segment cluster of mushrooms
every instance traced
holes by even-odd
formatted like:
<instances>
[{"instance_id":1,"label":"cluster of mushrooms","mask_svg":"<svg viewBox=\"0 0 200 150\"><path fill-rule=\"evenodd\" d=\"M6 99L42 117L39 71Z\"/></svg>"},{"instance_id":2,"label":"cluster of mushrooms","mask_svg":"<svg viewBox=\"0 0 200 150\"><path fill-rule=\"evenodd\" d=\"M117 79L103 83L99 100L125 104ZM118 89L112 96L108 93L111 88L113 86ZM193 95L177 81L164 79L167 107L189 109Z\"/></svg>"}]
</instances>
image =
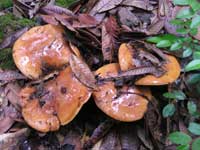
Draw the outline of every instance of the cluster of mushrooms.
<instances>
[{"instance_id":1,"label":"cluster of mushrooms","mask_svg":"<svg viewBox=\"0 0 200 150\"><path fill-rule=\"evenodd\" d=\"M163 66L165 68L165 72L160 76L150 74L143 76L135 81L135 85L122 85L119 92L115 85L115 81L111 79L116 76L121 72L132 69L138 65L136 61L133 58L133 51L129 48L130 44L123 43L120 47L118 53L118 63L111 63L103 66L93 73L99 78L106 80L98 84L96 89L92 90L88 87L81 83L77 76L74 74L72 69L69 64L69 61L75 57L82 59L78 49L72 50L69 43L63 38L64 29L60 26L56 26L48 24L46 25L34 27L22 35L15 43L13 49L13 57L16 65L21 72L31 80L35 80L39 79L53 70L59 70L59 74L55 77L45 82L41 86L36 86L31 84L23 88L20 93L20 102L22 110L22 114L26 122L33 128L42 132L54 131L59 129L60 125L67 125L77 115L81 108L89 99L92 95L96 104L104 113L113 118L120 121L130 122L138 120L142 118L147 110L148 101L152 99L152 96L149 88L142 85L161 85L168 84L176 80L180 73L180 67L175 57L165 54L166 60Z\"/></svg>"}]
</instances>

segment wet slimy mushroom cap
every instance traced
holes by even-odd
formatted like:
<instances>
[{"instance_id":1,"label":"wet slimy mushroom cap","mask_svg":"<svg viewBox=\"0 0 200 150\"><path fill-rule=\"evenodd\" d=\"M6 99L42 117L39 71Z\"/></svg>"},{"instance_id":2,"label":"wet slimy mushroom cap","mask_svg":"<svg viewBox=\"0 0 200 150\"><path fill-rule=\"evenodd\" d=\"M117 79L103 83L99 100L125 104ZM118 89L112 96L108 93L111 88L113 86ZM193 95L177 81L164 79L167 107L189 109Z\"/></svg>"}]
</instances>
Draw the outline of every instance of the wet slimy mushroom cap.
<instances>
[{"instance_id":1,"label":"wet slimy mushroom cap","mask_svg":"<svg viewBox=\"0 0 200 150\"><path fill-rule=\"evenodd\" d=\"M68 43L65 42L63 35L64 31L61 26L56 26L48 24L48 25L41 26L37 26L32 28L21 36L15 43L13 49L13 55L14 61L16 65L23 74L32 79L37 79L44 74L45 71L48 71L53 68L57 68L61 67L67 63L68 63L70 56L71 52Z\"/></svg>"},{"instance_id":2,"label":"wet slimy mushroom cap","mask_svg":"<svg viewBox=\"0 0 200 150\"><path fill-rule=\"evenodd\" d=\"M143 77L135 82L136 85L163 85L171 83L175 81L179 77L181 69L179 64L175 57L174 56L166 55L167 59L168 59L166 63L165 62L164 67L166 71L166 73L160 77L156 77L153 75L147 75L144 77Z\"/></svg>"},{"instance_id":3,"label":"wet slimy mushroom cap","mask_svg":"<svg viewBox=\"0 0 200 150\"><path fill-rule=\"evenodd\" d=\"M83 105L87 102L91 95L91 92L83 85L79 82L73 74L70 67L68 67L61 72L56 79L48 81L43 85L39 88L33 87L26 87L20 92L21 98L22 114L25 120L30 126L39 131L44 132L59 130L58 129L60 125L64 125L70 122L77 114L80 110Z\"/></svg>"},{"instance_id":4,"label":"wet slimy mushroom cap","mask_svg":"<svg viewBox=\"0 0 200 150\"><path fill-rule=\"evenodd\" d=\"M98 86L98 91L94 92L93 93L94 99L97 106L105 113L109 116L117 120L128 122L133 121L139 120L139 119L143 118L144 114L146 111L148 102L146 98L142 96L140 96L144 94L136 87L131 87L124 85L119 92L115 86L113 81L109 81L103 83ZM96 75L97 75L103 78L106 77L112 76L117 74L119 70L120 69L118 64L114 63L113 64L109 64L104 66L100 68L96 71Z\"/></svg>"}]
</instances>

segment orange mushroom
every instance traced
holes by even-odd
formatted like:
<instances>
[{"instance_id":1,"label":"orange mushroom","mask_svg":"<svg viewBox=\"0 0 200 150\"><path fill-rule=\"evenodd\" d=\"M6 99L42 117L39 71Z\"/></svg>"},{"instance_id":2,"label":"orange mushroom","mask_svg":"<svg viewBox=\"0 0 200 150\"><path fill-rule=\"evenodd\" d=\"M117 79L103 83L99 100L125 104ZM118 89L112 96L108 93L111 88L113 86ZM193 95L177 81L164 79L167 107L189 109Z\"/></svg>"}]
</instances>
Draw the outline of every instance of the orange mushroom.
<instances>
[{"instance_id":1,"label":"orange mushroom","mask_svg":"<svg viewBox=\"0 0 200 150\"><path fill-rule=\"evenodd\" d=\"M37 130L43 132L54 131L58 129L60 125L64 125L70 122L77 114L80 110L83 105L87 102L91 95L91 92L83 85L82 85L74 75L70 67L68 67L61 72L56 79L48 81L41 86L41 88L31 87L27 87L23 89L20 93L21 98L22 114L27 123L32 127Z\"/></svg>"},{"instance_id":2,"label":"orange mushroom","mask_svg":"<svg viewBox=\"0 0 200 150\"><path fill-rule=\"evenodd\" d=\"M163 85L168 84L173 82L179 77L181 68L180 67L179 63L178 62L174 56L166 55L167 59L168 59L166 63L165 62L164 67L166 71L166 73L160 77L156 77L153 75L147 75L144 77L143 77L135 82L136 85Z\"/></svg>"},{"instance_id":3,"label":"orange mushroom","mask_svg":"<svg viewBox=\"0 0 200 150\"><path fill-rule=\"evenodd\" d=\"M145 94L146 93L142 93L137 87L129 87L125 85L118 91L115 86L113 81L107 81L98 86L98 91L93 92L94 99L97 106L105 113L109 116L117 120L124 121L128 122L138 120L142 118L147 109L147 106L148 102L146 98L141 95ZM117 74L120 69L119 64L113 63L114 64L109 64L104 66L100 68L96 71L96 75L97 75L102 78L106 78Z\"/></svg>"},{"instance_id":4,"label":"orange mushroom","mask_svg":"<svg viewBox=\"0 0 200 150\"><path fill-rule=\"evenodd\" d=\"M160 77L156 77L153 75L147 75L141 78L134 83L137 85L163 85L168 84L173 82L179 77L181 68L178 62L174 56L169 55L165 54L167 60L163 66L166 71L166 73ZM135 66L134 59L133 61L132 55L129 49L128 48L125 43L121 45L119 49L119 54L118 59L119 57L119 62L121 70L126 70L134 68Z\"/></svg>"},{"instance_id":5,"label":"orange mushroom","mask_svg":"<svg viewBox=\"0 0 200 150\"><path fill-rule=\"evenodd\" d=\"M131 51L128 47L126 43L122 43L124 44L121 44L118 52L118 57L120 68L122 71L125 71L135 67Z\"/></svg>"},{"instance_id":6,"label":"orange mushroom","mask_svg":"<svg viewBox=\"0 0 200 150\"><path fill-rule=\"evenodd\" d=\"M64 41L63 35L64 31L61 26L56 26L48 24L48 25L34 27L32 28L21 36L15 43L13 49L13 57L16 65L23 74L32 79L37 79L44 74L44 71L49 71L50 68L59 68L68 63L70 56L71 52L70 49L69 44Z\"/></svg>"}]
</instances>

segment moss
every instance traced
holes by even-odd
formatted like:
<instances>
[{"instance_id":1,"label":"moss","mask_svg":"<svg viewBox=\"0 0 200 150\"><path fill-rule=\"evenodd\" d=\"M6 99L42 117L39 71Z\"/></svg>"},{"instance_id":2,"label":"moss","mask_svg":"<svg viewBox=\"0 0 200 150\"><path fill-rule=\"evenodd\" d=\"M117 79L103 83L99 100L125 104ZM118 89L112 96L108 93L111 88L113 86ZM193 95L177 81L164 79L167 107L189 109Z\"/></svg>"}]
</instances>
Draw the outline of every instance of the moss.
<instances>
[{"instance_id":1,"label":"moss","mask_svg":"<svg viewBox=\"0 0 200 150\"><path fill-rule=\"evenodd\" d=\"M6 8L12 7L12 0L1 0L0 3L0 10L2 10Z\"/></svg>"},{"instance_id":2,"label":"moss","mask_svg":"<svg viewBox=\"0 0 200 150\"><path fill-rule=\"evenodd\" d=\"M64 7L68 7L69 5L75 1L76 0L56 0L56 5Z\"/></svg>"},{"instance_id":3,"label":"moss","mask_svg":"<svg viewBox=\"0 0 200 150\"><path fill-rule=\"evenodd\" d=\"M6 48L8 49L2 49L0 53L0 68L5 69L11 69L15 68L15 66L12 56L12 49L10 48Z\"/></svg>"},{"instance_id":4,"label":"moss","mask_svg":"<svg viewBox=\"0 0 200 150\"><path fill-rule=\"evenodd\" d=\"M32 20L25 18L17 18L11 13L7 13L7 14L0 16L0 43L5 34L9 34L10 32L15 31L21 28L28 26L31 26L29 27L36 25L35 21L33 20Z\"/></svg>"}]
</instances>

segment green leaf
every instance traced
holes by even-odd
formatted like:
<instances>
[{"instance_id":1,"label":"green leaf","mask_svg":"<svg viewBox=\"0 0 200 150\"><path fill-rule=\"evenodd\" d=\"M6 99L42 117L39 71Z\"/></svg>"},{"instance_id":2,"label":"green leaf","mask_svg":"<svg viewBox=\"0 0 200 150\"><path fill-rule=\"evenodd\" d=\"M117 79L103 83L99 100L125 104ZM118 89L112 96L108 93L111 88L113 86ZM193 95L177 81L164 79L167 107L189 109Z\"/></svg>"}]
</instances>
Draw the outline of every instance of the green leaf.
<instances>
[{"instance_id":1,"label":"green leaf","mask_svg":"<svg viewBox=\"0 0 200 150\"><path fill-rule=\"evenodd\" d=\"M183 58L185 58L191 56L193 51L192 50L189 46L188 48L186 48L183 52Z\"/></svg>"},{"instance_id":2,"label":"green leaf","mask_svg":"<svg viewBox=\"0 0 200 150\"><path fill-rule=\"evenodd\" d=\"M189 32L189 30L184 28L177 28L176 31L177 32L181 34L188 34Z\"/></svg>"},{"instance_id":3,"label":"green leaf","mask_svg":"<svg viewBox=\"0 0 200 150\"><path fill-rule=\"evenodd\" d=\"M168 40L163 40L159 42L155 45L160 48L170 47L171 46L171 42Z\"/></svg>"},{"instance_id":4,"label":"green leaf","mask_svg":"<svg viewBox=\"0 0 200 150\"><path fill-rule=\"evenodd\" d=\"M191 115L195 114L196 110L197 112L197 107L195 103L193 101L189 101L187 104L187 108L189 112Z\"/></svg>"},{"instance_id":5,"label":"green leaf","mask_svg":"<svg viewBox=\"0 0 200 150\"><path fill-rule=\"evenodd\" d=\"M164 97L172 99L183 100L186 98L185 94L181 91L177 91L175 90L171 92L167 92L163 94Z\"/></svg>"},{"instance_id":6,"label":"green leaf","mask_svg":"<svg viewBox=\"0 0 200 150\"><path fill-rule=\"evenodd\" d=\"M170 104L166 105L163 109L162 113L163 117L166 117L164 118L172 116L174 114L175 110L175 108L174 104Z\"/></svg>"},{"instance_id":7,"label":"green leaf","mask_svg":"<svg viewBox=\"0 0 200 150\"><path fill-rule=\"evenodd\" d=\"M177 13L176 18L180 19L184 19L188 18L188 19L192 17L194 15L194 11L190 8L183 8Z\"/></svg>"},{"instance_id":8,"label":"green leaf","mask_svg":"<svg viewBox=\"0 0 200 150\"><path fill-rule=\"evenodd\" d=\"M200 59L200 51L195 51L193 54L193 59Z\"/></svg>"},{"instance_id":9,"label":"green leaf","mask_svg":"<svg viewBox=\"0 0 200 150\"><path fill-rule=\"evenodd\" d=\"M182 43L180 42L176 42L172 44L170 48L171 51L180 50L178 49L182 48Z\"/></svg>"},{"instance_id":10,"label":"green leaf","mask_svg":"<svg viewBox=\"0 0 200 150\"><path fill-rule=\"evenodd\" d=\"M188 5L189 4L188 0L173 0L173 3L176 5Z\"/></svg>"},{"instance_id":11,"label":"green leaf","mask_svg":"<svg viewBox=\"0 0 200 150\"><path fill-rule=\"evenodd\" d=\"M193 122L192 121L189 125L188 130L195 135L200 135L200 124Z\"/></svg>"},{"instance_id":12,"label":"green leaf","mask_svg":"<svg viewBox=\"0 0 200 150\"><path fill-rule=\"evenodd\" d=\"M185 145L181 145L177 146L177 150L189 150L190 146L189 144Z\"/></svg>"},{"instance_id":13,"label":"green leaf","mask_svg":"<svg viewBox=\"0 0 200 150\"><path fill-rule=\"evenodd\" d=\"M190 28L198 28L198 27L200 24L200 16L195 16L192 20L191 25L190 23Z\"/></svg>"},{"instance_id":14,"label":"green leaf","mask_svg":"<svg viewBox=\"0 0 200 150\"><path fill-rule=\"evenodd\" d=\"M162 39L162 37L156 36L155 37L151 37L147 38L147 42L156 43L160 42Z\"/></svg>"},{"instance_id":15,"label":"green leaf","mask_svg":"<svg viewBox=\"0 0 200 150\"><path fill-rule=\"evenodd\" d=\"M179 19L173 19L169 21L170 23L170 24L178 26L176 25L181 26L184 24L184 21Z\"/></svg>"},{"instance_id":16,"label":"green leaf","mask_svg":"<svg viewBox=\"0 0 200 150\"><path fill-rule=\"evenodd\" d=\"M200 51L200 49L199 40L198 43L196 43L193 45L195 50ZM193 40L193 42L194 42L194 41Z\"/></svg>"},{"instance_id":17,"label":"green leaf","mask_svg":"<svg viewBox=\"0 0 200 150\"><path fill-rule=\"evenodd\" d=\"M197 12L196 11L200 10L200 3L196 0L189 0L189 4L193 10L193 11Z\"/></svg>"},{"instance_id":18,"label":"green leaf","mask_svg":"<svg viewBox=\"0 0 200 150\"><path fill-rule=\"evenodd\" d=\"M190 30L190 34L194 36L195 35L198 33L198 29L196 28L191 28Z\"/></svg>"},{"instance_id":19,"label":"green leaf","mask_svg":"<svg viewBox=\"0 0 200 150\"><path fill-rule=\"evenodd\" d=\"M194 60L193 60L186 65L185 70L186 72L194 70L196 70L200 69L200 59L196 59Z\"/></svg>"},{"instance_id":20,"label":"green leaf","mask_svg":"<svg viewBox=\"0 0 200 150\"><path fill-rule=\"evenodd\" d=\"M200 74L198 73L190 75L188 79L187 78L187 83L190 84L197 84L200 80Z\"/></svg>"},{"instance_id":21,"label":"green leaf","mask_svg":"<svg viewBox=\"0 0 200 150\"><path fill-rule=\"evenodd\" d=\"M185 145L189 144L191 142L192 138L188 135L182 132L177 132L179 131L175 132L174 132L170 134L168 138L169 138L170 141L176 144Z\"/></svg>"},{"instance_id":22,"label":"green leaf","mask_svg":"<svg viewBox=\"0 0 200 150\"><path fill-rule=\"evenodd\" d=\"M192 150L199 150L200 146L200 138L196 139L195 140L192 144Z\"/></svg>"}]
</instances>

